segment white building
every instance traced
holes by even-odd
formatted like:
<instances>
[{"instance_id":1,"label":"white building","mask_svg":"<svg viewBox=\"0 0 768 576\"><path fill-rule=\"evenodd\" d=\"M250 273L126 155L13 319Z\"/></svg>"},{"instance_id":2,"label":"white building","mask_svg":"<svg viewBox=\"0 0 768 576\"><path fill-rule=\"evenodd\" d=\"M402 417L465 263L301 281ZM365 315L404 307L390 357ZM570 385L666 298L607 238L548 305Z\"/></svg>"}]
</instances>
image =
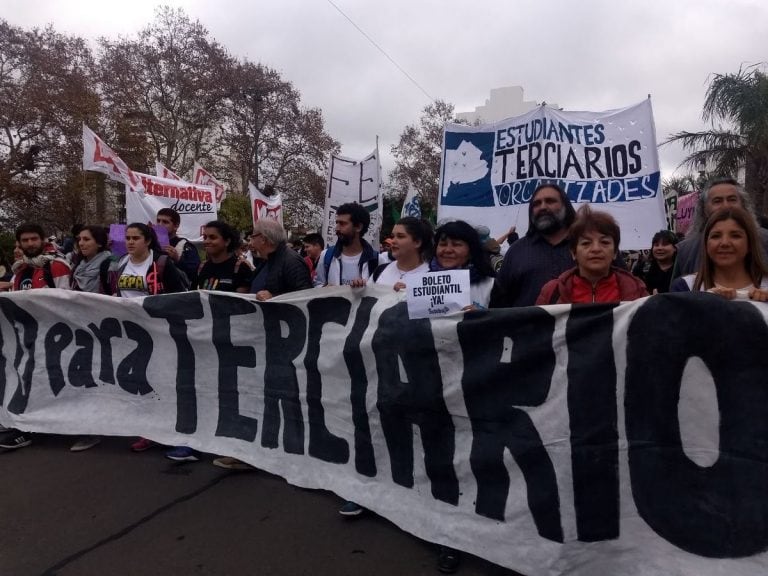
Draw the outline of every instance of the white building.
<instances>
[{"instance_id":1,"label":"white building","mask_svg":"<svg viewBox=\"0 0 768 576\"><path fill-rule=\"evenodd\" d=\"M474 112L467 112L457 113L456 117L461 120L466 120L469 124L482 123L491 123L526 113L537 107L540 103L533 101L524 101L524 89L520 86L509 86L491 89L490 98L486 100L484 105L476 107ZM550 106L559 107L555 103L546 103Z\"/></svg>"}]
</instances>

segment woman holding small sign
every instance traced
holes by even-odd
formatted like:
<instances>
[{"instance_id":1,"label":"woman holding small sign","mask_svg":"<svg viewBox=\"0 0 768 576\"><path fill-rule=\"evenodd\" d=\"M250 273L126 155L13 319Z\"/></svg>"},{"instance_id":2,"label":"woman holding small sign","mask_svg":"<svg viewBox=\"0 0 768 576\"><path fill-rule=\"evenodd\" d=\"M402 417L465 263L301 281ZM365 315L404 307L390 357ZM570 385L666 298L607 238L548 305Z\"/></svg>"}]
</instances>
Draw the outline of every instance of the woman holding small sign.
<instances>
[{"instance_id":1,"label":"woman holding small sign","mask_svg":"<svg viewBox=\"0 0 768 576\"><path fill-rule=\"evenodd\" d=\"M481 243L477 230L464 221L458 220L441 225L435 232L435 256L430 263L430 271L437 272L448 270L467 269L470 275L470 294L472 304L464 309L468 311L487 309L490 305L491 297L495 283L495 273ZM449 574L456 572L461 561L461 555L459 551L446 546L439 546L437 565L438 572Z\"/></svg>"},{"instance_id":2,"label":"woman holding small sign","mask_svg":"<svg viewBox=\"0 0 768 576\"><path fill-rule=\"evenodd\" d=\"M620 241L620 229L613 217L605 212L592 211L587 204L578 210L576 219L569 229L568 238L570 250L576 266L545 284L537 300L535 305L631 301L649 295L643 282L626 271L612 266L618 252Z\"/></svg>"},{"instance_id":3,"label":"woman holding small sign","mask_svg":"<svg viewBox=\"0 0 768 576\"><path fill-rule=\"evenodd\" d=\"M472 304L464 310L481 310L489 307L495 282L495 275L492 267L482 247L477 231L469 224L460 220L445 223L439 227L435 234L435 256L430 263L430 271L437 272L448 270L467 269L470 274L471 299Z\"/></svg>"},{"instance_id":4,"label":"woman holding small sign","mask_svg":"<svg viewBox=\"0 0 768 576\"><path fill-rule=\"evenodd\" d=\"M753 217L741 208L734 207L717 211L711 215L705 226L701 248L700 267L698 273L684 276L675 280L671 288L671 292L705 291L713 293L728 299L748 299L764 302L768 301L768 270L762 256L757 228Z\"/></svg>"}]
</instances>

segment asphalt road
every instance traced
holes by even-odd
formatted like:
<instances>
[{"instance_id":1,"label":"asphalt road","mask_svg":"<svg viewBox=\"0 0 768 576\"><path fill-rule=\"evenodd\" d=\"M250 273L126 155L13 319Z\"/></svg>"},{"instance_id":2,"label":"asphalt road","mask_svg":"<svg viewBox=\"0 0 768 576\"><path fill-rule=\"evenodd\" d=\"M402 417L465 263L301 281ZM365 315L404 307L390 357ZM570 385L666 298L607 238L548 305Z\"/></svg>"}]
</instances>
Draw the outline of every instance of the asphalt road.
<instances>
[{"instance_id":1,"label":"asphalt road","mask_svg":"<svg viewBox=\"0 0 768 576\"><path fill-rule=\"evenodd\" d=\"M351 521L336 514L341 500L330 492L295 488L279 477L263 472L231 472L211 466L211 456L198 463L178 464L165 459L160 448L136 455L128 450L129 439L111 437L89 451L70 453L72 439L59 436L37 436L33 446L0 454L0 576L19 576L288 575L295 576L436 575L436 547L398 529L394 524L369 512ZM515 576L512 572L465 553L458 575Z\"/></svg>"}]
</instances>

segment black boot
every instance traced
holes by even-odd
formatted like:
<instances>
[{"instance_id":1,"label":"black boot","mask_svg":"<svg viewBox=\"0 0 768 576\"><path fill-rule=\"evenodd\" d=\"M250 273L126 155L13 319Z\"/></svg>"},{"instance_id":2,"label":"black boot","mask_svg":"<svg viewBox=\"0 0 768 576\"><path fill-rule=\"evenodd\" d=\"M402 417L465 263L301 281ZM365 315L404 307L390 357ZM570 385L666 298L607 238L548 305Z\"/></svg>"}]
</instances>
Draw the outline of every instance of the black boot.
<instances>
[{"instance_id":1,"label":"black boot","mask_svg":"<svg viewBox=\"0 0 768 576\"><path fill-rule=\"evenodd\" d=\"M456 572L459 566L461 560L460 551L444 546L440 546L437 562L437 568L439 572L446 574L451 574Z\"/></svg>"}]
</instances>

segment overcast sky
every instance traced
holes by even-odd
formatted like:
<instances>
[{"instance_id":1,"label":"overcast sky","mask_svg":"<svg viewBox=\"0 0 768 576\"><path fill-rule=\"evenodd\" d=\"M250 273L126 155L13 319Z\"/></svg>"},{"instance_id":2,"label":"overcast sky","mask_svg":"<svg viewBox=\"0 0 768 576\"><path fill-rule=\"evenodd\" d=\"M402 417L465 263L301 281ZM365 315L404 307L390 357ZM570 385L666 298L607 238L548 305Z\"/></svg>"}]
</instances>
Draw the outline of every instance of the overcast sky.
<instances>
[{"instance_id":1,"label":"overcast sky","mask_svg":"<svg viewBox=\"0 0 768 576\"><path fill-rule=\"evenodd\" d=\"M454 103L457 112L471 111L487 99L492 88L520 84L527 100L555 102L566 110L601 110L624 107L652 95L658 142L675 131L704 129L699 115L710 74L736 72L740 66L768 60L768 3L764 0L584 1L517 0L513 1L395 0L386 1L332 0L342 11L393 58L430 96ZM416 122L429 98L369 42L328 0L181 1L1 0L0 15L13 24L27 28L52 23L57 30L94 39L100 36L133 35L153 19L155 5L181 6L193 18L199 19L230 52L276 69L300 90L304 105L323 109L328 132L340 142L345 156L362 157L374 148L377 134L386 169L392 168L390 149L405 126ZM684 155L679 148L668 146L659 149L664 176L671 176Z\"/></svg>"}]
</instances>

